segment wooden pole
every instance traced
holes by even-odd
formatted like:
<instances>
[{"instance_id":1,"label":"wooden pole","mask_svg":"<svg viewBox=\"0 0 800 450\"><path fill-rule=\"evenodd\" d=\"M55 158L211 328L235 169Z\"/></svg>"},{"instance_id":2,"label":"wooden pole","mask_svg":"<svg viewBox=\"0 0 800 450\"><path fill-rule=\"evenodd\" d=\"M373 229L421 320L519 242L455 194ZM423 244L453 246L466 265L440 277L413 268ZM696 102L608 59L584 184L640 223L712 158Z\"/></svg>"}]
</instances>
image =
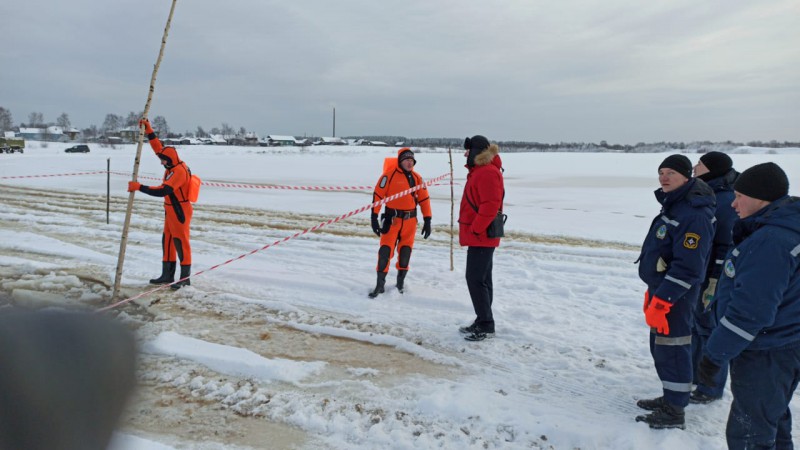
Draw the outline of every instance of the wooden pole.
<instances>
[{"instance_id":1,"label":"wooden pole","mask_svg":"<svg viewBox=\"0 0 800 450\"><path fill-rule=\"evenodd\" d=\"M453 171L452 148L448 147L449 158L450 166L450 179L451 201L451 213L450 236L451 236L450 243L450 270L454 272L454 188Z\"/></svg>"},{"instance_id":2,"label":"wooden pole","mask_svg":"<svg viewBox=\"0 0 800 450\"><path fill-rule=\"evenodd\" d=\"M110 158L108 158L107 161L107 203L106 207L107 219L107 224L111 223L110 222Z\"/></svg>"},{"instance_id":3,"label":"wooden pole","mask_svg":"<svg viewBox=\"0 0 800 450\"><path fill-rule=\"evenodd\" d=\"M119 292L126 248L131 215L134 197L135 192L130 192L127 207L120 245L118 260L112 297L112 302L118 299ZM170 26L177 0L173 0L162 38L160 50L152 73L147 100L143 112L143 116L145 119L148 115L154 91L157 73L162 60ZM137 150L132 176L132 181L137 181L139 167L144 135L144 128L140 127Z\"/></svg>"}]
</instances>

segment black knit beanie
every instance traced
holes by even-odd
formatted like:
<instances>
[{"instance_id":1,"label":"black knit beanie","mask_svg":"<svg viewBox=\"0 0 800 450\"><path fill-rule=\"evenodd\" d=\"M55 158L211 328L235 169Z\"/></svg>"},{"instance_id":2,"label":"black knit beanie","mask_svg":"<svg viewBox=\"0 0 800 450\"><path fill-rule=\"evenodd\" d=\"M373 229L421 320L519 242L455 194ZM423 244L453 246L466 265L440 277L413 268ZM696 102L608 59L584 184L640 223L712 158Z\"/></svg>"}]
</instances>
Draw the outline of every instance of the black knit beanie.
<instances>
[{"instance_id":1,"label":"black knit beanie","mask_svg":"<svg viewBox=\"0 0 800 450\"><path fill-rule=\"evenodd\" d=\"M716 151L712 151L707 153L706 153L700 157L700 161L705 165L709 172L700 177L706 181L721 177L727 173L732 168L733 163L730 157L724 153Z\"/></svg>"},{"instance_id":2,"label":"black knit beanie","mask_svg":"<svg viewBox=\"0 0 800 450\"><path fill-rule=\"evenodd\" d=\"M476 135L471 138L467 137L464 143L464 149L469 150L469 154L467 160L467 164L470 168L474 166L475 157L490 146L489 140L485 137L481 135Z\"/></svg>"},{"instance_id":3,"label":"black knit beanie","mask_svg":"<svg viewBox=\"0 0 800 450\"><path fill-rule=\"evenodd\" d=\"M788 194L789 184L788 178L785 172L776 164L772 162L769 162L756 165L744 171L737 179L734 185L734 190L744 195L757 199L772 202Z\"/></svg>"},{"instance_id":4,"label":"black knit beanie","mask_svg":"<svg viewBox=\"0 0 800 450\"><path fill-rule=\"evenodd\" d=\"M414 157L414 152L409 149L404 150L406 151L402 151L398 157L398 163L402 163L403 161L407 159L412 159L414 162L414 166L416 163L416 161Z\"/></svg>"},{"instance_id":5,"label":"black knit beanie","mask_svg":"<svg viewBox=\"0 0 800 450\"><path fill-rule=\"evenodd\" d=\"M658 169L667 168L672 169L689 179L692 177L692 165L689 159L685 156L681 154L674 154L669 156L659 165Z\"/></svg>"}]
</instances>

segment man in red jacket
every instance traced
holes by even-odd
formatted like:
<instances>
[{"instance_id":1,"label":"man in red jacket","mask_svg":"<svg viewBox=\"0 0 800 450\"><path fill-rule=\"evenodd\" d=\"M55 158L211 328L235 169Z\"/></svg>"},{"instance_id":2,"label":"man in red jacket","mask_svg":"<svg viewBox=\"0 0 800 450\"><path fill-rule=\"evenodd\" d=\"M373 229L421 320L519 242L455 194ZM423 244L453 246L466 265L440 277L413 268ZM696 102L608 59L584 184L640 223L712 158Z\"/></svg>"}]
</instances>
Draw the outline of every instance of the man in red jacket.
<instances>
[{"instance_id":1,"label":"man in red jacket","mask_svg":"<svg viewBox=\"0 0 800 450\"><path fill-rule=\"evenodd\" d=\"M423 217L422 237L426 240L431 233L431 214L430 198L427 188L423 187L412 193L394 199L386 203L382 227L378 221L380 206L374 207L371 216L371 226L374 233L380 237L380 245L378 256L376 287L368 294L371 299L383 293L390 262L396 249L399 254L396 264L397 274L397 288L402 294L404 286L404 279L408 271L417 225L417 208L419 204ZM414 187L423 185L423 178L413 170L416 163L413 151L409 148L405 147L398 150L397 164L386 169L377 182L373 195L373 203Z\"/></svg>"},{"instance_id":2,"label":"man in red jacket","mask_svg":"<svg viewBox=\"0 0 800 450\"><path fill-rule=\"evenodd\" d=\"M164 197L165 223L162 238L162 272L161 277L149 280L151 284L168 284L173 283L176 270L176 259L180 259L180 281L169 287L174 290L190 285L190 278L192 256L189 238L190 224L193 212L193 207L188 197L191 176L191 172L184 162L179 159L176 149L170 146L164 147L156 135L148 119L142 119L139 124L144 127L151 147L165 168L164 178L162 184L158 186L146 186L134 181L129 182L128 192L138 191L155 197Z\"/></svg>"},{"instance_id":3,"label":"man in red jacket","mask_svg":"<svg viewBox=\"0 0 800 450\"><path fill-rule=\"evenodd\" d=\"M465 275L476 318L472 324L458 328L468 341L481 341L495 336L495 324L491 308L493 300L492 268L494 249L500 245L500 238L490 238L487 234L487 229L502 208L504 193L503 169L498 146L490 143L486 137L478 135L466 139L464 144L468 173L460 207L459 220L459 245L468 247Z\"/></svg>"}]
</instances>

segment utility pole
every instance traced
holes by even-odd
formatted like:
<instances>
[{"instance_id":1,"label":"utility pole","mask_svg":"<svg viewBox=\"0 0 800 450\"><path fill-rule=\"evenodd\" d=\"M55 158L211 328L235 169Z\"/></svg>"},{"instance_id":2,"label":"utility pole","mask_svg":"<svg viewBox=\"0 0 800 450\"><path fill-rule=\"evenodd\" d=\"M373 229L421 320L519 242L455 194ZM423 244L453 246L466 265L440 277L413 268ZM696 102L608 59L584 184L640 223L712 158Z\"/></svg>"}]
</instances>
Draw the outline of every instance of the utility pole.
<instances>
[{"instance_id":1,"label":"utility pole","mask_svg":"<svg viewBox=\"0 0 800 450\"><path fill-rule=\"evenodd\" d=\"M336 119L335 106L333 109L333 132L332 137L336 137L336 130L335 132L336 126Z\"/></svg>"}]
</instances>

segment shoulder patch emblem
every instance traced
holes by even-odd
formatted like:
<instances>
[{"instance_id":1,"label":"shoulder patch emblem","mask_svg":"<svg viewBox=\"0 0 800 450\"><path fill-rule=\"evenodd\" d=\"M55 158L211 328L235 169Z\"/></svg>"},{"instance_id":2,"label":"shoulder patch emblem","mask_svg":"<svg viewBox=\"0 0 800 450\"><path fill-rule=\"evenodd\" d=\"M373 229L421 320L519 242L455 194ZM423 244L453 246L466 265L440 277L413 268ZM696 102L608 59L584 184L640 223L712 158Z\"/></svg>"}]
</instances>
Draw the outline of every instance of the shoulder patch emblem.
<instances>
[{"instance_id":1,"label":"shoulder patch emblem","mask_svg":"<svg viewBox=\"0 0 800 450\"><path fill-rule=\"evenodd\" d=\"M656 238L660 239L664 239L667 233L667 229L666 225L662 225L657 229L656 234Z\"/></svg>"},{"instance_id":2,"label":"shoulder patch emblem","mask_svg":"<svg viewBox=\"0 0 800 450\"><path fill-rule=\"evenodd\" d=\"M683 246L688 249L697 249L699 244L700 236L695 233L686 233L684 239Z\"/></svg>"},{"instance_id":3,"label":"shoulder patch emblem","mask_svg":"<svg viewBox=\"0 0 800 450\"><path fill-rule=\"evenodd\" d=\"M385 188L388 180L388 177L384 175L384 176L381 177L379 185L380 188Z\"/></svg>"},{"instance_id":4,"label":"shoulder patch emblem","mask_svg":"<svg viewBox=\"0 0 800 450\"><path fill-rule=\"evenodd\" d=\"M735 276L735 267L733 262L731 259L727 259L724 264L724 271L727 277L732 278L736 277Z\"/></svg>"},{"instance_id":5,"label":"shoulder patch emblem","mask_svg":"<svg viewBox=\"0 0 800 450\"><path fill-rule=\"evenodd\" d=\"M169 179L172 177L174 173L175 172L171 171L165 176L165 181L171 180Z\"/></svg>"}]
</instances>

